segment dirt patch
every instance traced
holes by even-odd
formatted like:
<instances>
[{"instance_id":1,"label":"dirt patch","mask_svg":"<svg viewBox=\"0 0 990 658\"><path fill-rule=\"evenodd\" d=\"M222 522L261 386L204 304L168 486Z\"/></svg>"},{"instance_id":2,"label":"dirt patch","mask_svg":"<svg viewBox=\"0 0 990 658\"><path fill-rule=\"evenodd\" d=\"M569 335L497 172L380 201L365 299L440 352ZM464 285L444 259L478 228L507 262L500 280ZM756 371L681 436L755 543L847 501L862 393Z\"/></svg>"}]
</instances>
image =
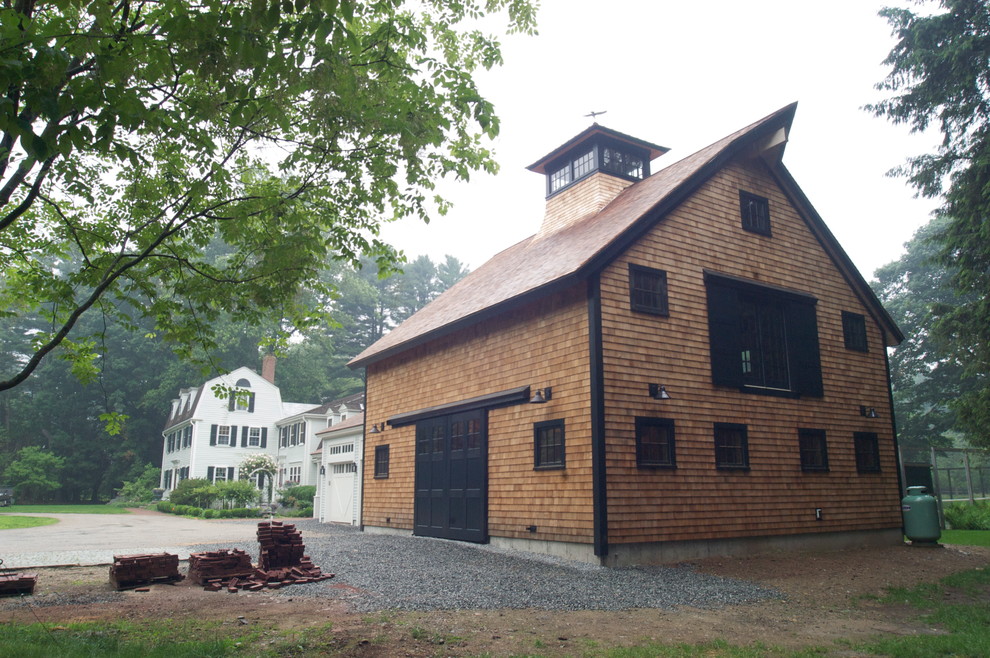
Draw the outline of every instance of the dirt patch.
<instances>
[{"instance_id":1,"label":"dirt patch","mask_svg":"<svg viewBox=\"0 0 990 658\"><path fill-rule=\"evenodd\" d=\"M860 640L879 634L916 634L934 631L920 624L917 611L907 607L878 604L875 599L888 589L936 581L954 572L990 566L990 550L966 547L917 548L902 546L815 554L791 554L746 558L715 558L692 563L701 572L757 582L780 590L786 599L707 610L697 609L557 612L526 610L353 613L343 602L326 599L277 597L264 593L212 593L187 583L153 586L149 592L113 593L108 584L107 567L40 569L35 598L0 601L0 621L63 623L78 621L161 618L217 620L233 624L257 624L285 629L306 629L332 622L333 646L347 654L392 656L506 654L568 655L647 641L694 644L719 639L742 645L758 643L786 648L820 646L846 652L834 642L845 639ZM74 597L96 591L111 599L103 603L41 605L55 596ZM343 585L327 580L327 586ZM330 571L334 565L319 565Z\"/></svg>"}]
</instances>

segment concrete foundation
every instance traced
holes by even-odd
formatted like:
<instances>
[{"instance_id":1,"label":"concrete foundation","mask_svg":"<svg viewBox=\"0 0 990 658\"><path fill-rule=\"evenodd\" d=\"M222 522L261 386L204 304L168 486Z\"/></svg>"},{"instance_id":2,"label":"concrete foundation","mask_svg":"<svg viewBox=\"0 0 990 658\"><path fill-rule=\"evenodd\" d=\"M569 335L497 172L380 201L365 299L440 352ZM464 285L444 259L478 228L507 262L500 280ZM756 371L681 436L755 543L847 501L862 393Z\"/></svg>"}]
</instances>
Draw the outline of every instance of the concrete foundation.
<instances>
[{"instance_id":1,"label":"concrete foundation","mask_svg":"<svg viewBox=\"0 0 990 658\"><path fill-rule=\"evenodd\" d=\"M665 542L611 545L607 556L600 562L604 565L614 567L657 564L666 564L710 557L740 557L780 552L831 551L872 546L886 546L895 545L904 542L901 528L874 530L740 538L703 541Z\"/></svg>"},{"instance_id":2,"label":"concrete foundation","mask_svg":"<svg viewBox=\"0 0 990 658\"><path fill-rule=\"evenodd\" d=\"M492 547L554 556L577 561L612 567L667 564L712 557L741 557L781 552L834 551L862 547L895 545L904 542L902 528L874 530L739 538L701 541L657 542L630 544L614 544L609 547L609 554L603 558L594 555L594 545L521 538L490 537L489 542ZM410 530L365 525L364 531L369 533L408 536L412 534Z\"/></svg>"}]
</instances>

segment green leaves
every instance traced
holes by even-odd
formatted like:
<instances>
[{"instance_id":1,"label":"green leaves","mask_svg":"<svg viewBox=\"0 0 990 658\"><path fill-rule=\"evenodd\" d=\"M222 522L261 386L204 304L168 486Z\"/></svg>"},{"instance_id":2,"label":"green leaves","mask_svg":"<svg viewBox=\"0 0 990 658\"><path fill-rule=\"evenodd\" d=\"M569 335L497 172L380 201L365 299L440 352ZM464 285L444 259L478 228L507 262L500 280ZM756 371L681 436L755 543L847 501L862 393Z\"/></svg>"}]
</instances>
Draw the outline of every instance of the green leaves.
<instances>
[{"instance_id":1,"label":"green leaves","mask_svg":"<svg viewBox=\"0 0 990 658\"><path fill-rule=\"evenodd\" d=\"M944 199L940 213L944 220L933 237L938 248L932 259L945 270L953 297L929 306L931 336L938 342L940 358L958 363L963 392L953 398L952 407L958 414L958 427L968 432L972 440L987 443L986 427L990 422L990 331L990 191L990 6L982 0L941 0L934 11L916 13L907 9L887 8L881 13L891 25L898 40L887 59L892 72L877 88L895 95L867 109L894 122L907 124L916 132L936 126L944 138L935 152L914 157L894 172L905 176L922 195Z\"/></svg>"},{"instance_id":2,"label":"green leaves","mask_svg":"<svg viewBox=\"0 0 990 658\"><path fill-rule=\"evenodd\" d=\"M214 345L211 326L222 310L239 322L277 321L287 333L323 320L297 301L302 288L331 292L319 278L319 270L333 260L356 263L363 254L387 264L398 254L376 238L379 223L412 214L428 220L427 201L439 177L495 168L493 157L479 140L497 134L498 121L471 79L471 70L501 62L497 39L461 26L504 11L511 29L533 30L533 6L525 0L426 1L413 13L397 0L204 0L193 7L181 0L137 4L64 0L32 3L0 14L0 87L9 91L0 101L0 258L13 274L0 281L0 300L16 300L22 310L48 309L51 324L20 372L0 383L0 391L16 385L71 333L79 318L106 296L120 303L106 307L111 316L125 307L155 321L156 332L191 354L191 344ZM233 248L229 260L211 263L202 250L216 238ZM80 374L91 377L91 353L72 349L64 354L80 360ZM68 253L78 254L74 269L64 269Z\"/></svg>"}]
</instances>

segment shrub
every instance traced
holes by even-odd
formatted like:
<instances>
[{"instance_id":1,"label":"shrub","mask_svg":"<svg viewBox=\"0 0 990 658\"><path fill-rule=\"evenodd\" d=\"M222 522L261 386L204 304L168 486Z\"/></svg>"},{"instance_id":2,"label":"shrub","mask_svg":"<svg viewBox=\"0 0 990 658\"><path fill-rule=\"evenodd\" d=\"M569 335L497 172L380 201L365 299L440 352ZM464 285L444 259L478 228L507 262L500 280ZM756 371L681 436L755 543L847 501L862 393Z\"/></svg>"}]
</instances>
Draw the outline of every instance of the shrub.
<instances>
[{"instance_id":1,"label":"shrub","mask_svg":"<svg viewBox=\"0 0 990 658\"><path fill-rule=\"evenodd\" d=\"M205 519L210 519L219 517L219 510L209 509L204 509L201 516Z\"/></svg>"},{"instance_id":2,"label":"shrub","mask_svg":"<svg viewBox=\"0 0 990 658\"><path fill-rule=\"evenodd\" d=\"M119 501L126 503L146 503L154 500L155 490L159 484L161 470L151 464L147 464L141 471L135 474L133 478L123 483L117 494Z\"/></svg>"},{"instance_id":3,"label":"shrub","mask_svg":"<svg viewBox=\"0 0 990 658\"><path fill-rule=\"evenodd\" d=\"M179 482L170 494L170 502L180 505L191 505L197 502L194 492L200 488L213 486L206 478L188 478Z\"/></svg>"},{"instance_id":4,"label":"shrub","mask_svg":"<svg viewBox=\"0 0 990 658\"><path fill-rule=\"evenodd\" d=\"M967 503L952 503L944 508L944 514L947 525L956 530L990 530L990 503L983 501L979 501L973 504Z\"/></svg>"},{"instance_id":5,"label":"shrub","mask_svg":"<svg viewBox=\"0 0 990 658\"><path fill-rule=\"evenodd\" d=\"M283 504L298 507L308 505L312 506L316 491L316 487L312 485L288 486L281 494Z\"/></svg>"}]
</instances>

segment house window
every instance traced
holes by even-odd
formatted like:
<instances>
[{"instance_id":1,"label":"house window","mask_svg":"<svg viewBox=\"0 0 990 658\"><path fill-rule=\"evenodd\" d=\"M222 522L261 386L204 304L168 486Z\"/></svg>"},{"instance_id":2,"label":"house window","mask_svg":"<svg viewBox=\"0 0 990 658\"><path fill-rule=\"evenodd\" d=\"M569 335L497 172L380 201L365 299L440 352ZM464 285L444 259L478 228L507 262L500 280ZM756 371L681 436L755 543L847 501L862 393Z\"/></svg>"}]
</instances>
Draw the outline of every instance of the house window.
<instances>
[{"instance_id":1,"label":"house window","mask_svg":"<svg viewBox=\"0 0 990 658\"><path fill-rule=\"evenodd\" d=\"M564 420L554 420L541 422L534 424L534 468L539 469L560 469L565 467L565 447Z\"/></svg>"},{"instance_id":2,"label":"house window","mask_svg":"<svg viewBox=\"0 0 990 658\"><path fill-rule=\"evenodd\" d=\"M206 479L214 483L228 481L232 481L234 478L234 467L218 466L211 466L207 468L207 475Z\"/></svg>"},{"instance_id":3,"label":"house window","mask_svg":"<svg viewBox=\"0 0 990 658\"><path fill-rule=\"evenodd\" d=\"M192 442L192 426L188 426L183 430L182 441L182 447L185 448L190 447Z\"/></svg>"},{"instance_id":4,"label":"house window","mask_svg":"<svg viewBox=\"0 0 990 658\"><path fill-rule=\"evenodd\" d=\"M762 197L746 192L740 191L740 202L742 222L742 228L748 231L764 235L770 235L769 202L767 198Z\"/></svg>"},{"instance_id":5,"label":"house window","mask_svg":"<svg viewBox=\"0 0 990 658\"><path fill-rule=\"evenodd\" d=\"M216 445L231 445L231 426L217 426L216 441Z\"/></svg>"},{"instance_id":6,"label":"house window","mask_svg":"<svg viewBox=\"0 0 990 658\"><path fill-rule=\"evenodd\" d=\"M603 151L602 169L628 178L641 179L644 177L644 163L643 159L632 154L613 147L606 147Z\"/></svg>"},{"instance_id":7,"label":"house window","mask_svg":"<svg viewBox=\"0 0 990 658\"><path fill-rule=\"evenodd\" d=\"M865 315L842 311L842 320L845 348L863 352L867 352L868 348Z\"/></svg>"},{"instance_id":8,"label":"house window","mask_svg":"<svg viewBox=\"0 0 990 658\"><path fill-rule=\"evenodd\" d=\"M636 425L636 450L637 466L642 467L671 468L676 467L674 444L674 421L670 419L637 417L635 421Z\"/></svg>"},{"instance_id":9,"label":"house window","mask_svg":"<svg viewBox=\"0 0 990 658\"><path fill-rule=\"evenodd\" d=\"M714 428L714 434L716 467L720 469L749 469L747 426L739 424L715 423Z\"/></svg>"},{"instance_id":10,"label":"house window","mask_svg":"<svg viewBox=\"0 0 990 658\"><path fill-rule=\"evenodd\" d=\"M577 180L593 171L594 165L594 151L592 150L574 160L573 165L573 179Z\"/></svg>"},{"instance_id":11,"label":"house window","mask_svg":"<svg viewBox=\"0 0 990 658\"><path fill-rule=\"evenodd\" d=\"M775 287L757 285L745 280L709 272L706 276L712 380L715 385L736 387L747 392L794 396L822 397L823 393L815 297Z\"/></svg>"},{"instance_id":12,"label":"house window","mask_svg":"<svg viewBox=\"0 0 990 658\"><path fill-rule=\"evenodd\" d=\"M163 489L169 490L173 487L171 487L173 471L170 469L163 471Z\"/></svg>"},{"instance_id":13,"label":"house window","mask_svg":"<svg viewBox=\"0 0 990 658\"><path fill-rule=\"evenodd\" d=\"M821 429L798 429L801 470L806 472L823 471L828 471L826 432Z\"/></svg>"},{"instance_id":14,"label":"house window","mask_svg":"<svg viewBox=\"0 0 990 658\"><path fill-rule=\"evenodd\" d=\"M666 271L630 264L629 271L630 302L632 310L663 316L669 315L668 304Z\"/></svg>"},{"instance_id":15,"label":"house window","mask_svg":"<svg viewBox=\"0 0 990 658\"><path fill-rule=\"evenodd\" d=\"M289 445L291 446L295 446L298 444L299 434L299 425L294 423L291 427L291 431Z\"/></svg>"},{"instance_id":16,"label":"house window","mask_svg":"<svg viewBox=\"0 0 990 658\"><path fill-rule=\"evenodd\" d=\"M389 477L389 445L380 445L375 447L374 477L380 479Z\"/></svg>"},{"instance_id":17,"label":"house window","mask_svg":"<svg viewBox=\"0 0 990 658\"><path fill-rule=\"evenodd\" d=\"M253 427L249 429L248 438L248 447L260 447L261 443L261 428L255 428Z\"/></svg>"},{"instance_id":18,"label":"house window","mask_svg":"<svg viewBox=\"0 0 990 658\"><path fill-rule=\"evenodd\" d=\"M744 385L771 389L790 390L790 383L788 363L786 322L783 307L776 301L743 296L740 300L740 345L741 363Z\"/></svg>"},{"instance_id":19,"label":"house window","mask_svg":"<svg viewBox=\"0 0 990 658\"><path fill-rule=\"evenodd\" d=\"M288 446L289 429L286 425L286 427L281 427L279 431L279 447L283 448Z\"/></svg>"},{"instance_id":20,"label":"house window","mask_svg":"<svg viewBox=\"0 0 990 658\"><path fill-rule=\"evenodd\" d=\"M298 466L290 466L288 469L288 474L286 484L288 486L298 485L301 480L301 473L302 467L297 465Z\"/></svg>"},{"instance_id":21,"label":"house window","mask_svg":"<svg viewBox=\"0 0 990 658\"><path fill-rule=\"evenodd\" d=\"M857 471L863 473L880 472L880 467L878 437L876 433L870 432L855 432L854 440Z\"/></svg>"}]
</instances>

